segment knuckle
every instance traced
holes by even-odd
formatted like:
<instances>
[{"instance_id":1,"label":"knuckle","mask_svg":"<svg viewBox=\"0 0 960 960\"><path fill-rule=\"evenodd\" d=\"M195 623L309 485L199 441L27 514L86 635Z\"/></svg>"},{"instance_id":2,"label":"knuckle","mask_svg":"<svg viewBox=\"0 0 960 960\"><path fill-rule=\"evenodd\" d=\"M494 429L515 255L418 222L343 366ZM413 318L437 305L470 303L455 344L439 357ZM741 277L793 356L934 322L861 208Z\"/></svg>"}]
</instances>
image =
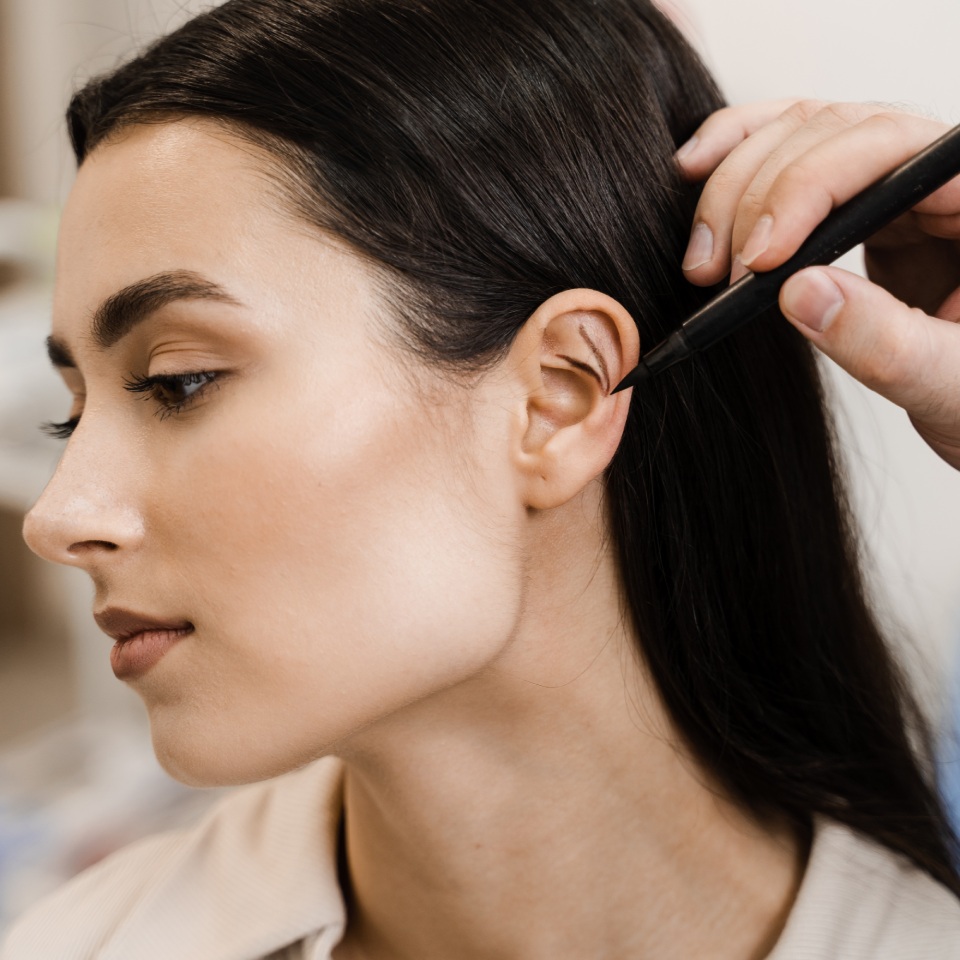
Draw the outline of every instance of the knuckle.
<instances>
[{"instance_id":1,"label":"knuckle","mask_svg":"<svg viewBox=\"0 0 960 960\"><path fill-rule=\"evenodd\" d=\"M825 203L828 212L832 204L829 193L823 183L823 177L808 163L798 160L779 171L769 180L758 177L744 193L738 208L738 218L742 216L751 222L764 213L768 213L779 219L785 217L789 218L798 211L798 205L802 205L804 211L814 207L820 213Z\"/></svg>"},{"instance_id":2,"label":"knuckle","mask_svg":"<svg viewBox=\"0 0 960 960\"><path fill-rule=\"evenodd\" d=\"M878 113L878 108L869 104L837 101L821 103L820 108L809 119L809 123L813 128L830 134L839 132L862 123Z\"/></svg>"},{"instance_id":3,"label":"knuckle","mask_svg":"<svg viewBox=\"0 0 960 960\"><path fill-rule=\"evenodd\" d=\"M718 190L723 191L728 190L738 182L739 178L733 164L725 161L715 172L711 179L714 185Z\"/></svg>"},{"instance_id":4,"label":"knuckle","mask_svg":"<svg viewBox=\"0 0 960 960\"><path fill-rule=\"evenodd\" d=\"M734 195L739 195L740 180L736 173L725 164L721 165L710 178L701 195L698 213L710 216L721 216L735 205L727 199Z\"/></svg>"},{"instance_id":5,"label":"knuckle","mask_svg":"<svg viewBox=\"0 0 960 960\"><path fill-rule=\"evenodd\" d=\"M766 195L764 191L751 188L742 195L736 209L735 220L739 229L746 229L747 224L751 226L765 207Z\"/></svg>"},{"instance_id":6,"label":"knuckle","mask_svg":"<svg viewBox=\"0 0 960 960\"><path fill-rule=\"evenodd\" d=\"M802 203L804 210L814 212L819 216L825 215L833 207L833 196L824 181L824 172L810 161L802 158L782 170L771 188L767 202L773 213L781 212L780 207L794 207L798 203Z\"/></svg>"},{"instance_id":7,"label":"knuckle","mask_svg":"<svg viewBox=\"0 0 960 960\"><path fill-rule=\"evenodd\" d=\"M826 102L821 100L806 98L797 101L788 108L783 114L804 124L810 120L826 106Z\"/></svg>"},{"instance_id":8,"label":"knuckle","mask_svg":"<svg viewBox=\"0 0 960 960\"><path fill-rule=\"evenodd\" d=\"M898 317L896 322L885 325L884 333L874 340L872 349L866 358L863 369L863 382L868 386L881 391L901 387L915 377L918 366L918 331L923 329L922 319L927 319L921 310L913 308L904 316Z\"/></svg>"},{"instance_id":9,"label":"knuckle","mask_svg":"<svg viewBox=\"0 0 960 960\"><path fill-rule=\"evenodd\" d=\"M818 176L818 171L812 168L811 164L803 158L785 167L780 173L777 179L776 186L780 191L789 194L800 192L807 192L812 188L820 186L822 177Z\"/></svg>"},{"instance_id":10,"label":"knuckle","mask_svg":"<svg viewBox=\"0 0 960 960\"><path fill-rule=\"evenodd\" d=\"M864 126L868 126L876 130L878 134L894 143L902 142L906 133L904 125L904 115L889 111L873 113L863 121Z\"/></svg>"},{"instance_id":11,"label":"knuckle","mask_svg":"<svg viewBox=\"0 0 960 960\"><path fill-rule=\"evenodd\" d=\"M860 104L844 102L832 102L824 105L818 116L822 124L830 128L850 126L863 120L868 114L864 104Z\"/></svg>"}]
</instances>

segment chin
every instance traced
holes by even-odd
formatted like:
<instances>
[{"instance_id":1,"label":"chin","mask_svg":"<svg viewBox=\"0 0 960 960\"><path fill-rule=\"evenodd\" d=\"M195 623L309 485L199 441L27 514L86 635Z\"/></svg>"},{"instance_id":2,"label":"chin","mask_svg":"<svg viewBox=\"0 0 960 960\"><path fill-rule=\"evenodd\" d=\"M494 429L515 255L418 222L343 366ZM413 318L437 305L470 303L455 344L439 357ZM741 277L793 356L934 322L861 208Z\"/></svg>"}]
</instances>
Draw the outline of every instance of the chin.
<instances>
[{"instance_id":1,"label":"chin","mask_svg":"<svg viewBox=\"0 0 960 960\"><path fill-rule=\"evenodd\" d=\"M301 758L287 760L275 750L258 749L259 745L243 740L239 732L196 728L189 724L172 723L166 718L157 718L151 715L151 732L153 748L158 761L166 773L176 780L190 787L203 788L236 786L270 779L302 766L305 761Z\"/></svg>"}]
</instances>

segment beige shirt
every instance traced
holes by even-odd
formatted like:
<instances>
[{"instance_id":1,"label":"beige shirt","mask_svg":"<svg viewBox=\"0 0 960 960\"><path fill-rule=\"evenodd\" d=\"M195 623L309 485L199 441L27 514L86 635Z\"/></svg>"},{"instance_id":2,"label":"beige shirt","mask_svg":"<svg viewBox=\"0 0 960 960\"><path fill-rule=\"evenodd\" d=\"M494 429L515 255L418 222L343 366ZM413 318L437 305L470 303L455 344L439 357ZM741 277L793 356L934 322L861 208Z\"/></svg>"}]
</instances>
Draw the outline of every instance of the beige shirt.
<instances>
[{"instance_id":1,"label":"beige shirt","mask_svg":"<svg viewBox=\"0 0 960 960\"><path fill-rule=\"evenodd\" d=\"M233 792L193 828L149 838L122 850L88 870L34 908L15 925L0 954L0 960L327 960L344 931L345 915L337 879L337 839L342 807L342 764L331 757L283 777ZM816 825L812 851L797 900L784 931L768 960L960 960L960 902L939 884L901 858L841 825L821 819Z\"/></svg>"}]
</instances>

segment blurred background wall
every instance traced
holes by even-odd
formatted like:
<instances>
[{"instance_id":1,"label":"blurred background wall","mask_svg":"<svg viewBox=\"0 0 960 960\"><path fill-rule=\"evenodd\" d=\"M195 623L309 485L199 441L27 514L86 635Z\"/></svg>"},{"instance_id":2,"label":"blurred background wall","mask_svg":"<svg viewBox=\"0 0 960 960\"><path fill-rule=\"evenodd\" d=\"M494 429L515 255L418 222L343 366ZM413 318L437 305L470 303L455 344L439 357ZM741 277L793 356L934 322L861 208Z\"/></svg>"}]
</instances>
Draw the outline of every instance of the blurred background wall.
<instances>
[{"instance_id":1,"label":"blurred background wall","mask_svg":"<svg viewBox=\"0 0 960 960\"><path fill-rule=\"evenodd\" d=\"M186 0L0 0L0 928L32 900L73 872L135 835L195 816L211 797L176 786L155 765L139 704L109 672L108 641L94 629L90 616L90 592L82 574L52 568L33 558L19 540L20 520L55 464L58 448L34 429L41 420L63 418L67 397L44 357L57 210L69 187L74 169L61 118L71 90L84 78L118 63L132 48L173 27L207 3ZM796 95L899 103L955 121L960 120L960 94L955 65L960 38L960 4L934 0L875 0L870 5L848 0L676 0L669 5L715 71L731 102ZM899 629L901 649L921 683L933 714L944 719L960 624L960 480L917 439L902 412L862 389L828 365L877 602ZM855 254L844 265L858 268Z\"/></svg>"},{"instance_id":2,"label":"blurred background wall","mask_svg":"<svg viewBox=\"0 0 960 960\"><path fill-rule=\"evenodd\" d=\"M61 118L71 90L83 78L110 67L133 48L178 24L205 4L168 0L0 0L0 72L0 104L3 136L0 142L0 173L5 194L43 202L58 202L71 179L73 164L64 140Z\"/></svg>"}]
</instances>

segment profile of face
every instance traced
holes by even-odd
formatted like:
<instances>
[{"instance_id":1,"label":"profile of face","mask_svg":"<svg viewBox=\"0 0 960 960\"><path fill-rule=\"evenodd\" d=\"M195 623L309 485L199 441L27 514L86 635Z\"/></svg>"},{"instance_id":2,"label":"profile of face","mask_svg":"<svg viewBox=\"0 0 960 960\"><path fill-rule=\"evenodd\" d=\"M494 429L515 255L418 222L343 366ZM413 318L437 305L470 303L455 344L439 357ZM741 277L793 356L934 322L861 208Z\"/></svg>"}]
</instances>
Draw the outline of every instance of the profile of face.
<instances>
[{"instance_id":1,"label":"profile of face","mask_svg":"<svg viewBox=\"0 0 960 960\"><path fill-rule=\"evenodd\" d=\"M146 703L157 755L172 775L191 783L236 783L272 776L331 751L407 707L464 683L509 655L527 612L525 593L544 535L535 518L586 496L600 502L600 480L624 427L629 391L609 398L609 387L635 363L639 347L631 318L600 294L569 290L543 305L520 332L506 360L468 386L440 376L389 341L390 319L374 267L289 212L264 168L270 159L209 121L193 120L134 126L97 149L83 164L65 211L59 244L52 350L80 416L54 477L26 520L24 535L36 553L89 572L96 588L95 611L121 610L184 628L160 660L125 677Z\"/></svg>"}]
</instances>

